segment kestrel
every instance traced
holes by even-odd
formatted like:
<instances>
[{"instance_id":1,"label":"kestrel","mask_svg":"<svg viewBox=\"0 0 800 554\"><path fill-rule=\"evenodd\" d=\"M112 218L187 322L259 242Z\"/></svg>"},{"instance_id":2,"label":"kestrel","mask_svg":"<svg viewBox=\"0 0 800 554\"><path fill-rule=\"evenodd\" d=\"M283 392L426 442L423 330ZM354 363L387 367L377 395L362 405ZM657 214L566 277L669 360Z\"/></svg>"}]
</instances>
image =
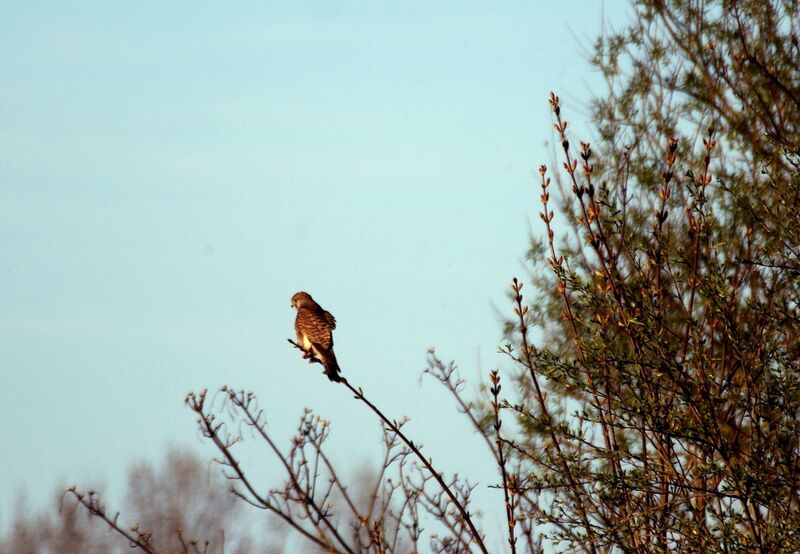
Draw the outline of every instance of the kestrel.
<instances>
[{"instance_id":1,"label":"kestrel","mask_svg":"<svg viewBox=\"0 0 800 554\"><path fill-rule=\"evenodd\" d=\"M331 381L341 382L340 371L333 349L333 341L332 332L336 326L336 321L333 315L325 310L306 292L298 292L291 298L291 306L297 310L295 325L298 346L299 344L306 353L306 357L314 356L322 362L326 374Z\"/></svg>"}]
</instances>

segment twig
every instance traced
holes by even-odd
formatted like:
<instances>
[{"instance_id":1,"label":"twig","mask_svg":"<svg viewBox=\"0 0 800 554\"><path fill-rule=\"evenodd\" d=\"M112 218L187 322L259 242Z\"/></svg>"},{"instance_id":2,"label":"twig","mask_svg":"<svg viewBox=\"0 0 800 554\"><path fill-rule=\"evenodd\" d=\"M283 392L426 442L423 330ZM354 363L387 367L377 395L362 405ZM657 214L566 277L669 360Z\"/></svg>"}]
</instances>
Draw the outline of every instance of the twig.
<instances>
[{"instance_id":1,"label":"twig","mask_svg":"<svg viewBox=\"0 0 800 554\"><path fill-rule=\"evenodd\" d=\"M508 540L512 554L516 554L516 544L515 529L516 521L514 513L516 487L512 487L511 479L508 476L506 468L506 461L504 453L504 444L500 434L500 430L502 423L499 416L500 409L498 396L501 389L499 371L495 369L490 374L490 380L492 384L490 391L493 396L492 406L494 414L495 444L496 443L498 464L500 468L503 482L503 487L509 537Z\"/></svg>"},{"instance_id":2,"label":"twig","mask_svg":"<svg viewBox=\"0 0 800 554\"><path fill-rule=\"evenodd\" d=\"M355 389L343 376L342 383L355 394L355 398L363 402L411 449L439 484L459 511L474 538L482 552L488 554L480 534L474 525L469 513L452 491L438 472L434 468L429 460L425 458L417 447L400 429L398 425L391 421L371 402L365 397L361 388Z\"/></svg>"},{"instance_id":3,"label":"twig","mask_svg":"<svg viewBox=\"0 0 800 554\"><path fill-rule=\"evenodd\" d=\"M400 430L400 426L390 420L371 402L364 396L362 388L355 389L346 378L342 377L341 383L345 386L354 394L355 398L363 402L410 448L431 474L456 507L467 525L481 552L489 554L480 534L472 521L469 513L446 483L439 472L435 470L430 461L424 457L416 445ZM303 348L291 339L286 339L295 347L305 352ZM322 363L312 355L309 359L309 363Z\"/></svg>"},{"instance_id":4,"label":"twig","mask_svg":"<svg viewBox=\"0 0 800 554\"><path fill-rule=\"evenodd\" d=\"M88 511L90 515L97 517L104 521L113 530L127 539L129 544L133 548L140 548L148 554L159 554L159 551L154 547L150 541L152 537L151 533L145 532L139 530L138 524L132 525L129 532L121 527L118 522L118 513L113 519L109 518L105 510L101 504L98 495L91 489L85 494L78 492L74 485L64 492L64 494L72 494L80 504L82 504Z\"/></svg>"}]
</instances>

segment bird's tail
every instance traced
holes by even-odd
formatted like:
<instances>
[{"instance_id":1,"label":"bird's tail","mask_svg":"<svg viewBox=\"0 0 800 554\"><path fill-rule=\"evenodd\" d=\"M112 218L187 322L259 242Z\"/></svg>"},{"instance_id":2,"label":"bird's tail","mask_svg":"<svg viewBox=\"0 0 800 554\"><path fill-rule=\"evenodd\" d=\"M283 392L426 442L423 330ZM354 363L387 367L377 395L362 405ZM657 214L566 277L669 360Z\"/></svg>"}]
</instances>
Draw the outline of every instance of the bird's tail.
<instances>
[{"instance_id":1,"label":"bird's tail","mask_svg":"<svg viewBox=\"0 0 800 554\"><path fill-rule=\"evenodd\" d=\"M332 382L341 382L340 369L333 350L332 349L326 352L320 352L321 355L319 356L325 370L325 373Z\"/></svg>"}]
</instances>

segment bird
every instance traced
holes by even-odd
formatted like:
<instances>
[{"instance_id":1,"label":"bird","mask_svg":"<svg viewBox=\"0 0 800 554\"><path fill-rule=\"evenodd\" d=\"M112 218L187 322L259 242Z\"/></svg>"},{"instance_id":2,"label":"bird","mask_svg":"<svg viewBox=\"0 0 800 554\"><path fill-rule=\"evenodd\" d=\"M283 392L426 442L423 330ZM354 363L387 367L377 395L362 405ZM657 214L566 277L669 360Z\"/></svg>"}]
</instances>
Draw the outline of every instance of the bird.
<instances>
[{"instance_id":1,"label":"bird","mask_svg":"<svg viewBox=\"0 0 800 554\"><path fill-rule=\"evenodd\" d=\"M291 306L297 310L295 325L297 343L305 352L305 357L316 357L322 364L329 379L334 382L341 382L340 369L333 350L333 341L332 332L336 326L336 321L333 315L321 307L308 293L302 291L294 294L291 300Z\"/></svg>"}]
</instances>

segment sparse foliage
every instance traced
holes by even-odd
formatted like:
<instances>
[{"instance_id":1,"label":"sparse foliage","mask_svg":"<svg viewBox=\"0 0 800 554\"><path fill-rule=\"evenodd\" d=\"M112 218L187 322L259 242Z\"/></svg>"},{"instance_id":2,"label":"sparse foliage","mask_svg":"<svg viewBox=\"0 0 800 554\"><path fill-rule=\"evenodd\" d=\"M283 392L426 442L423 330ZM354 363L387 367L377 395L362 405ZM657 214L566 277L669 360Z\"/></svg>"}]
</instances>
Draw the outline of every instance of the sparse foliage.
<instances>
[{"instance_id":1,"label":"sparse foliage","mask_svg":"<svg viewBox=\"0 0 800 554\"><path fill-rule=\"evenodd\" d=\"M800 549L798 479L800 448L800 250L800 185L798 127L800 123L797 2L641 2L636 23L598 45L596 63L608 78L612 94L595 104L600 144L573 146L558 96L550 96L564 171L540 170L542 214L548 233L531 248L533 297L523 299L521 281L513 284L516 318L509 320L507 353L518 366L518 393L505 406L515 412L523 433L507 439L526 478L520 487L536 497L542 512L535 518L551 543L591 552L624 551L792 552ZM550 207L554 176L562 219Z\"/></svg>"}]
</instances>

